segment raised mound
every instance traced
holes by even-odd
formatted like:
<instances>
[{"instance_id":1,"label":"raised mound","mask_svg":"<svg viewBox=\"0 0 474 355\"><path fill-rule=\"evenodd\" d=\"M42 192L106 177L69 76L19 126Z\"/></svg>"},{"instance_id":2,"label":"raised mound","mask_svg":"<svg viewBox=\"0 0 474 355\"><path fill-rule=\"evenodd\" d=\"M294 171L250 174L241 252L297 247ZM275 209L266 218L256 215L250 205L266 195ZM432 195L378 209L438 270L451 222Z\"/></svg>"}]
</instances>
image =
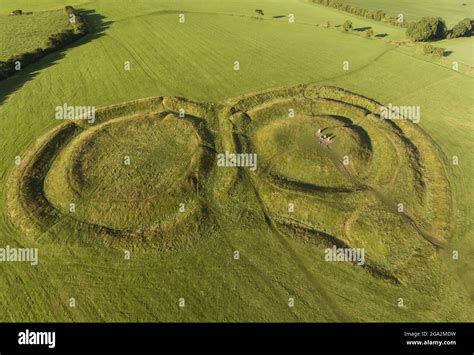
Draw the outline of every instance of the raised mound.
<instances>
[{"instance_id":1,"label":"raised mound","mask_svg":"<svg viewBox=\"0 0 474 355\"><path fill-rule=\"evenodd\" d=\"M403 267L415 257L431 255L446 242L451 210L449 185L444 168L443 158L438 149L417 125L407 120L394 121L380 118L381 105L374 101L339 88L310 85L300 86L264 92L229 100L227 112L235 133L235 146L245 153L257 153L260 168L256 171L244 170L257 193L268 222L275 231L304 242L320 245L324 248L332 246L365 249L365 267L371 272L396 283L403 282Z\"/></svg>"},{"instance_id":2,"label":"raised mound","mask_svg":"<svg viewBox=\"0 0 474 355\"><path fill-rule=\"evenodd\" d=\"M30 235L54 235L57 228L71 230L71 237L94 242L101 240L108 245L123 247L145 247L158 250L177 250L208 234L220 222L214 211L229 203L229 197L241 204L235 207L255 216L254 201L246 200L249 191L253 193L269 227L279 235L326 248L334 246L366 249L365 267L373 274L396 283L403 282L405 266L418 256L429 256L444 245L449 228L448 221L451 213L450 194L443 158L428 136L414 122L381 120L379 103L339 88L313 85L300 85L294 87L269 91L231 99L223 105L201 104L173 97L144 99L99 110L95 124L89 125L83 121L68 122L52 130L37 142L11 177L8 197L12 221ZM245 167L221 168L215 155L220 152L255 154L259 159L255 170Z\"/></svg>"},{"instance_id":3,"label":"raised mound","mask_svg":"<svg viewBox=\"0 0 474 355\"><path fill-rule=\"evenodd\" d=\"M67 122L48 133L37 142L14 175L9 198L12 206L11 215L16 223L27 232L36 235L53 231L58 225L91 240L98 238L110 245L133 247L138 243L162 250L179 248L201 235L200 229L205 229L211 218L207 214L206 202L201 197L204 187L204 182L212 170L214 137L207 128L206 119L191 114L205 113L207 108L181 99L173 98L152 98L122 105L105 108L99 111L97 123L93 126L79 121Z\"/></svg>"},{"instance_id":4,"label":"raised mound","mask_svg":"<svg viewBox=\"0 0 474 355\"><path fill-rule=\"evenodd\" d=\"M333 187L337 189L350 189L355 187L340 172L340 163L323 144L318 144L317 127L334 127L324 130L333 132L335 139L331 146L336 154L342 158L345 155L354 158L355 169L366 167L370 158L370 141L363 141L367 134L362 129L358 130L350 126L341 126L341 121L340 117L324 116L310 116L297 114L289 120L287 115L276 117L268 124L257 128L252 137L255 146L255 150L261 160L268 163L266 169L272 174L282 177L289 181L299 182L303 184L311 184L322 189Z\"/></svg>"},{"instance_id":5,"label":"raised mound","mask_svg":"<svg viewBox=\"0 0 474 355\"><path fill-rule=\"evenodd\" d=\"M179 203L189 202L187 189L182 189L198 171L199 157L193 158L201 152L199 136L195 132L191 121L178 118L175 114L160 114L112 120L82 132L61 152L49 171L45 181L45 194L54 206L63 212L70 210L70 204L74 203L80 207L76 208L76 218L116 229L137 229L149 228L159 221L166 220L177 214Z\"/></svg>"}]
</instances>

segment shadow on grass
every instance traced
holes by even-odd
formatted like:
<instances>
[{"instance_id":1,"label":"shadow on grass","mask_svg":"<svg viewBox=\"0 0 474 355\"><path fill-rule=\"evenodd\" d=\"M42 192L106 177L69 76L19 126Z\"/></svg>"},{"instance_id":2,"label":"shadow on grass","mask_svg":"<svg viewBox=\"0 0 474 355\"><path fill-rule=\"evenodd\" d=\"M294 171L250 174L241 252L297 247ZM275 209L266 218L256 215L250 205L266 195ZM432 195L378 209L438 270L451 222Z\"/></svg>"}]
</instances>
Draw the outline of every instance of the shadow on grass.
<instances>
[{"instance_id":1,"label":"shadow on grass","mask_svg":"<svg viewBox=\"0 0 474 355\"><path fill-rule=\"evenodd\" d=\"M379 38L383 38L388 36L388 34L387 33L384 33L380 34L376 34L375 37Z\"/></svg>"},{"instance_id":2,"label":"shadow on grass","mask_svg":"<svg viewBox=\"0 0 474 355\"><path fill-rule=\"evenodd\" d=\"M372 29L372 27L360 27L358 28L354 28L353 30L358 32L362 32L366 31L370 29Z\"/></svg>"},{"instance_id":3,"label":"shadow on grass","mask_svg":"<svg viewBox=\"0 0 474 355\"><path fill-rule=\"evenodd\" d=\"M103 33L114 22L110 21L104 21L105 17L92 10L77 9L84 18L88 26L89 32L87 35L53 53L46 55L36 62L23 68L20 72L4 80L0 81L0 106L13 94L28 82L36 77L41 71L58 63L65 57L68 49L80 46L99 38L106 34Z\"/></svg>"}]
</instances>

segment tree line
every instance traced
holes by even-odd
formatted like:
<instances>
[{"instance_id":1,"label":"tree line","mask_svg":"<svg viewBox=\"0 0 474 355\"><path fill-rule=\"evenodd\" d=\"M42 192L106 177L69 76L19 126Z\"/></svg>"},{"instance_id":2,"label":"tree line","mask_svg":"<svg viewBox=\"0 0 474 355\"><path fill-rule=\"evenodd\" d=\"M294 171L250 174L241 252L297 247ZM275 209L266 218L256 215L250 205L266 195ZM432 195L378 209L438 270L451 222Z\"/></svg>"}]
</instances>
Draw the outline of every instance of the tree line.
<instances>
[{"instance_id":1,"label":"tree line","mask_svg":"<svg viewBox=\"0 0 474 355\"><path fill-rule=\"evenodd\" d=\"M407 27L408 25L402 18L394 17L387 15L384 11L380 10L371 10L367 9L341 2L340 0L312 0L312 2L322 5L334 8L338 10L353 14L362 17L378 21L382 21L391 23L391 24L403 27Z\"/></svg>"},{"instance_id":2,"label":"tree line","mask_svg":"<svg viewBox=\"0 0 474 355\"><path fill-rule=\"evenodd\" d=\"M378 21L387 22L391 24L407 28L407 37L415 41L429 41L439 39L465 37L472 36L474 29L474 20L469 18L465 18L455 25L452 29L448 30L444 20L440 18L426 17L416 22L408 22L403 20L403 17L394 17L387 15L383 10L371 10L352 5L345 3L340 0L312 0L312 2L362 17Z\"/></svg>"},{"instance_id":3,"label":"tree line","mask_svg":"<svg viewBox=\"0 0 474 355\"><path fill-rule=\"evenodd\" d=\"M473 35L473 28L474 20L467 18L462 20L451 29L449 31L443 18L425 17L420 20L409 25L406 32L407 37L414 41L419 41L423 42L444 39L463 37L468 37Z\"/></svg>"}]
</instances>

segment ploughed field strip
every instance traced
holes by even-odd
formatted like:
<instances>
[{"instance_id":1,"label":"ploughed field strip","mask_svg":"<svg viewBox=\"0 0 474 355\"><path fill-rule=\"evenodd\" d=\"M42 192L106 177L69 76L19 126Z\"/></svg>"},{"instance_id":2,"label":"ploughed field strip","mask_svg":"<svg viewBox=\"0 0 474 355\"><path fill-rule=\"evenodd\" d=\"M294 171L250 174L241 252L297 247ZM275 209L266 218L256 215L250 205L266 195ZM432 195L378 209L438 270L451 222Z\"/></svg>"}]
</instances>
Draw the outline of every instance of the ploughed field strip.
<instances>
[{"instance_id":1,"label":"ploughed field strip","mask_svg":"<svg viewBox=\"0 0 474 355\"><path fill-rule=\"evenodd\" d=\"M79 119L64 123L41 137L27 153L9 179L8 194L9 214L13 222L26 233L40 239L54 239L56 230L65 226L74 232L70 237L93 243L100 242L115 248L132 247L161 251L190 247L218 224L218 214L213 212L215 201L224 199L246 183L253 189L266 222L274 232L299 241L325 247L366 248L366 262L364 267L372 274L397 284L403 282L409 270L444 246L449 230L448 220L451 213L451 193L444 167L444 158L430 138L415 124L407 120L385 120L380 117L380 103L339 88L314 85L298 85L229 99L224 104L205 104L174 97L154 97L104 108L98 111L94 125ZM216 153L257 154L259 169L223 169L217 165Z\"/></svg>"}]
</instances>

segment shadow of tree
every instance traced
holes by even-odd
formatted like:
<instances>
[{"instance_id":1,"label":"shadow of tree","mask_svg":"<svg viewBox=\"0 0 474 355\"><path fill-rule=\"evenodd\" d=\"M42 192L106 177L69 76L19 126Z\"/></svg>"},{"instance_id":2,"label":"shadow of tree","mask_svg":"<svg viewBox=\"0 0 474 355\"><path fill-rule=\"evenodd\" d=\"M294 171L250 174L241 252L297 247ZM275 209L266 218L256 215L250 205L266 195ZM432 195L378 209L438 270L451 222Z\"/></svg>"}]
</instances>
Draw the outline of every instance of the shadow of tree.
<instances>
[{"instance_id":1,"label":"shadow of tree","mask_svg":"<svg viewBox=\"0 0 474 355\"><path fill-rule=\"evenodd\" d=\"M35 78L41 71L58 63L64 58L68 49L74 48L85 44L99 38L104 35L104 31L114 22L110 21L104 21L105 17L97 13L93 10L78 9L79 13L83 16L88 26L89 33L83 37L55 52L48 54L36 62L23 68L22 70L13 76L2 81L0 81L0 106L12 95L26 83Z\"/></svg>"},{"instance_id":2,"label":"shadow of tree","mask_svg":"<svg viewBox=\"0 0 474 355\"><path fill-rule=\"evenodd\" d=\"M372 29L372 27L360 27L358 28L354 28L353 30L358 32L362 32L366 31L370 29Z\"/></svg>"},{"instance_id":3,"label":"shadow of tree","mask_svg":"<svg viewBox=\"0 0 474 355\"><path fill-rule=\"evenodd\" d=\"M387 33L384 33L380 34L376 34L375 37L379 38L383 38L388 36L388 34Z\"/></svg>"}]
</instances>

